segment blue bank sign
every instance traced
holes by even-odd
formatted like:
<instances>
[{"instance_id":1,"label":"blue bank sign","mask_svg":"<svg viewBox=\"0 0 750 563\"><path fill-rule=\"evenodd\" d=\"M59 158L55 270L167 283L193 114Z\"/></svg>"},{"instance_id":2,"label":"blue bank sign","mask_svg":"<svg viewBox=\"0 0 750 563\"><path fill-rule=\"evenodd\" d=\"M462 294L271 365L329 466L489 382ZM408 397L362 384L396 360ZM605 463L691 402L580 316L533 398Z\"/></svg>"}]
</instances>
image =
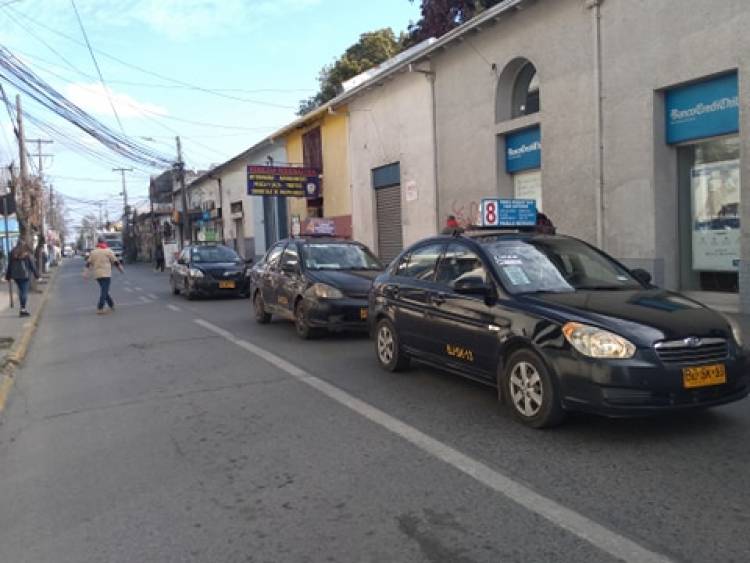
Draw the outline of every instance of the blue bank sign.
<instances>
[{"instance_id":1,"label":"blue bank sign","mask_svg":"<svg viewBox=\"0 0 750 563\"><path fill-rule=\"evenodd\" d=\"M737 74L733 73L702 82L672 89L666 92L666 140L669 144L733 133L739 131L739 103Z\"/></svg>"},{"instance_id":2,"label":"blue bank sign","mask_svg":"<svg viewBox=\"0 0 750 563\"><path fill-rule=\"evenodd\" d=\"M538 126L514 133L506 135L505 140L506 164L506 172L513 173L531 169L537 169L541 167L541 148L540 129Z\"/></svg>"}]
</instances>

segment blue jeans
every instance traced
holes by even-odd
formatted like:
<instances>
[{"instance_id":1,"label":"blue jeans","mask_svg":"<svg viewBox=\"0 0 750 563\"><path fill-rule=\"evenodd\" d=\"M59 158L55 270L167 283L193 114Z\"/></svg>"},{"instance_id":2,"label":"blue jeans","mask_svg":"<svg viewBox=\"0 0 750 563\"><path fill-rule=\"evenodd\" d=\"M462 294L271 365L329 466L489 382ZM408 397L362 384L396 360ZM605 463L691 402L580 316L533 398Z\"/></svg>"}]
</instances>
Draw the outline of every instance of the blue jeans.
<instances>
[{"instance_id":1,"label":"blue jeans","mask_svg":"<svg viewBox=\"0 0 750 563\"><path fill-rule=\"evenodd\" d=\"M98 304L98 308L99 310L103 309L106 303L110 308L114 308L114 303L109 293L111 278L107 277L102 278L97 278L97 281L100 287L100 296Z\"/></svg>"},{"instance_id":2,"label":"blue jeans","mask_svg":"<svg viewBox=\"0 0 750 563\"><path fill-rule=\"evenodd\" d=\"M20 304L20 309L26 309L30 280L28 279L16 279L15 281L17 285Z\"/></svg>"}]
</instances>

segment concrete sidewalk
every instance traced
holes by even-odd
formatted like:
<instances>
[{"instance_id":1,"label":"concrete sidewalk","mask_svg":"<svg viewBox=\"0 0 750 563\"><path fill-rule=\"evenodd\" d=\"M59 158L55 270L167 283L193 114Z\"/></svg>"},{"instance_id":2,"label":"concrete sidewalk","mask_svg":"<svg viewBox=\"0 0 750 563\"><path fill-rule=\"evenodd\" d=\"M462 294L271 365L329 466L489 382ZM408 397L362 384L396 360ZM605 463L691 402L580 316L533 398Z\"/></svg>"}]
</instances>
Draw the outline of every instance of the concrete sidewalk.
<instances>
[{"instance_id":1,"label":"concrete sidewalk","mask_svg":"<svg viewBox=\"0 0 750 563\"><path fill-rule=\"evenodd\" d=\"M13 385L13 373L15 369L24 359L32 338L37 326L51 287L60 267L55 267L41 277L37 292L30 291L27 307L32 316L26 317L19 317L20 309L16 287L12 284L14 306L10 308L9 284L3 280L0 284L0 414L4 410L10 390Z\"/></svg>"}]
</instances>

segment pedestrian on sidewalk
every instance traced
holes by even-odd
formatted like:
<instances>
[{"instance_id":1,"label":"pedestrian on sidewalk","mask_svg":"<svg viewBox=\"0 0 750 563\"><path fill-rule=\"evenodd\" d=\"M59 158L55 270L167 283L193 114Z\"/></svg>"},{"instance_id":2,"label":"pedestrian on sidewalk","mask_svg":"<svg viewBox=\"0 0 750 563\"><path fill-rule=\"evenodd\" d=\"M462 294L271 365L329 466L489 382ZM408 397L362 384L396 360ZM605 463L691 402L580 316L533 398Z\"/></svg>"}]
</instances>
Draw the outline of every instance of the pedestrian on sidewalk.
<instances>
[{"instance_id":1,"label":"pedestrian on sidewalk","mask_svg":"<svg viewBox=\"0 0 750 563\"><path fill-rule=\"evenodd\" d=\"M122 265L117 259L114 253L108 246L105 239L99 236L97 245L95 249L91 251L86 261L86 268L90 269L100 288L100 295L97 308L97 314L106 314L105 304L109 306L110 311L114 311L115 306L114 302L109 293L110 288L113 264L121 273L125 273Z\"/></svg>"},{"instance_id":2,"label":"pedestrian on sidewalk","mask_svg":"<svg viewBox=\"0 0 750 563\"><path fill-rule=\"evenodd\" d=\"M20 309L19 316L23 317L31 315L27 309L27 304L30 279L32 273L38 280L39 274L33 261L31 251L25 243L20 238L10 255L5 278L7 281L14 280L17 285L20 305Z\"/></svg>"},{"instance_id":3,"label":"pedestrian on sidewalk","mask_svg":"<svg viewBox=\"0 0 750 563\"><path fill-rule=\"evenodd\" d=\"M155 267L156 271L164 272L165 268L165 258L163 249L162 244L157 242L155 252Z\"/></svg>"}]
</instances>

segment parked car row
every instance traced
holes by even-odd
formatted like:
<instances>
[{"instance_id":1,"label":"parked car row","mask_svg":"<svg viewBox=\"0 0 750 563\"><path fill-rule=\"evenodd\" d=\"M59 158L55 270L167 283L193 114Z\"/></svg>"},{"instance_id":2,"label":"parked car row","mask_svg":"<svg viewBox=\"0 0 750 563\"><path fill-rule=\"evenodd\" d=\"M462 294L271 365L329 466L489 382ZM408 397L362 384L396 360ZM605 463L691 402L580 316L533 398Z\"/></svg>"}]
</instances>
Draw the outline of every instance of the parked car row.
<instances>
[{"instance_id":1,"label":"parked car row","mask_svg":"<svg viewBox=\"0 0 750 563\"><path fill-rule=\"evenodd\" d=\"M491 385L518 420L534 428L555 426L572 410L614 416L637 416L720 405L744 398L749 392L746 359L738 326L732 319L680 294L654 287L646 270L630 270L592 245L571 237L520 231L479 230L427 238L404 250L386 269L363 244L332 238L302 238L279 241L252 268L237 256L199 247L185 249L172 275L173 290L191 296L200 291L233 291L250 296L256 322L266 325L274 315L293 321L298 336L307 339L326 331L368 330L374 340L376 359L385 370L400 371L416 361Z\"/></svg>"}]
</instances>

